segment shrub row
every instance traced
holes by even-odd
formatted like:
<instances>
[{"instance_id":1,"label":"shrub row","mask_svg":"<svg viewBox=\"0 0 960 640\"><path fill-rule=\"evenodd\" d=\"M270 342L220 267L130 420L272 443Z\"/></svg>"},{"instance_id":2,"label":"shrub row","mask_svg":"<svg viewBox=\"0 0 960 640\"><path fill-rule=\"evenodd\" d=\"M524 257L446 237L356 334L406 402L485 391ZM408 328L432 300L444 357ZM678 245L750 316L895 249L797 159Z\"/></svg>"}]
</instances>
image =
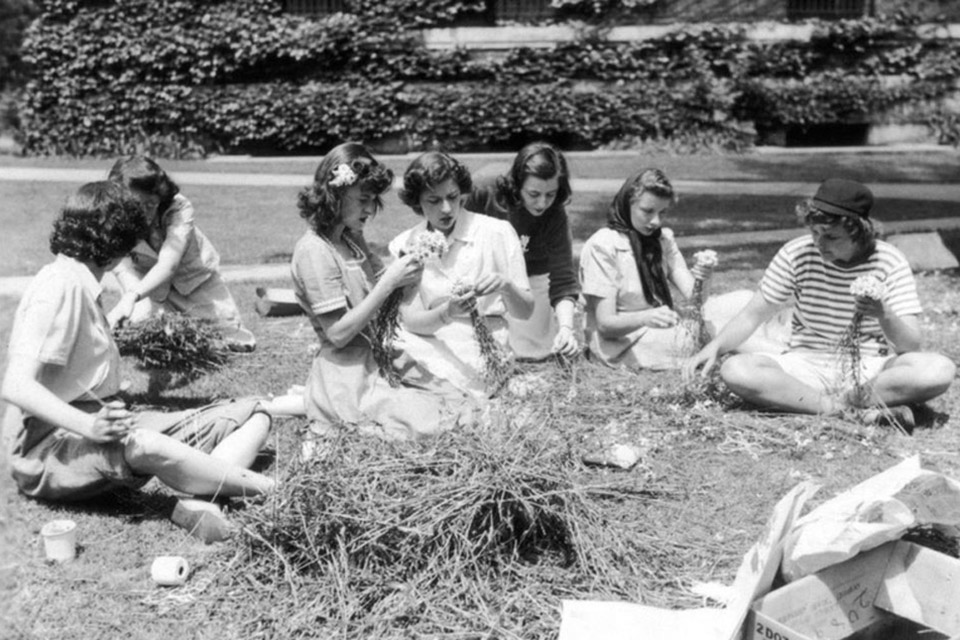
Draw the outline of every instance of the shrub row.
<instances>
[{"instance_id":1,"label":"shrub row","mask_svg":"<svg viewBox=\"0 0 960 640\"><path fill-rule=\"evenodd\" d=\"M282 14L279 0L118 0L100 9L82 9L69 0L48 0L25 38L24 57L33 70L18 111L27 153L111 154L146 147L157 155L256 148L287 151L323 149L348 138L368 140L401 137L411 149L437 144L464 150L514 145L533 137L545 137L567 146L592 147L627 138L698 138L740 146L746 129L870 119L895 106L905 107L947 95L960 73L960 46L949 40L917 39L909 22L851 21L820 27L810 43L758 43L747 40L739 27L718 26L680 31L656 40L622 44L585 40L545 50L514 49L502 59L473 58L463 51L431 52L420 46L414 29L428 16L440 23L484 6L483 0L349 0L348 12L317 20ZM915 92L888 86L878 78L895 73L914 79ZM390 16L405 16L399 25Z\"/></svg>"},{"instance_id":2,"label":"shrub row","mask_svg":"<svg viewBox=\"0 0 960 640\"><path fill-rule=\"evenodd\" d=\"M25 51L36 72L51 74L50 81L67 74L92 76L116 82L233 83L268 79L337 76L346 70L383 81L508 79L542 82L560 78L609 80L688 79L706 72L719 77L770 77L800 80L814 74L841 69L851 75L909 75L924 79L951 79L960 76L960 43L949 39L917 39L913 25L869 20L822 24L809 42L784 41L760 43L746 39L740 26L715 26L678 31L657 39L625 43L584 40L546 49L513 48L503 59L472 58L463 50L435 52L424 49L411 32L381 24L365 15L339 14L320 20L277 14L274 1L256 0L214 3L204 10L185 0L164 3L163 13L141 5L142 0L124 0L101 11L78 11L66 21L64 12L49 12L31 29Z\"/></svg>"},{"instance_id":3,"label":"shrub row","mask_svg":"<svg viewBox=\"0 0 960 640\"><path fill-rule=\"evenodd\" d=\"M937 98L942 87L933 83L883 87L874 82L853 82L842 76L826 76L810 82L787 85L756 81L743 82L707 80L670 84L632 83L612 88L607 85L575 85L568 83L495 85L478 83L420 85L339 83L269 83L209 86L151 85L100 93L82 100L62 101L42 111L25 110L22 116L33 125L25 131L25 146L32 154L111 155L139 151L176 156L213 151L253 151L316 152L348 139L398 144L406 151L442 146L452 150L479 150L513 148L534 139L548 139L566 148L594 148L629 140L704 140L736 149L748 143L752 127L773 128L789 124L816 124L844 119L866 122L875 114L921 97Z\"/></svg>"},{"instance_id":4,"label":"shrub row","mask_svg":"<svg viewBox=\"0 0 960 640\"><path fill-rule=\"evenodd\" d=\"M414 149L441 145L452 150L510 148L534 139L549 139L569 148L594 148L625 136L660 140L682 131L688 135L707 130L733 144L743 144L743 132L724 115L730 108L717 108L724 99L708 86L693 84L658 93L641 84L612 92L596 88L576 90L567 83L502 87L483 84L442 85L411 87L374 85L271 83L209 87L171 86L144 86L129 92L100 94L95 100L67 102L43 113L24 113L35 125L28 130L25 142L31 153L116 155L136 150L167 151L166 155L179 155L200 150L254 150L267 148L293 152L319 150L350 138L375 142L391 137Z\"/></svg>"}]
</instances>

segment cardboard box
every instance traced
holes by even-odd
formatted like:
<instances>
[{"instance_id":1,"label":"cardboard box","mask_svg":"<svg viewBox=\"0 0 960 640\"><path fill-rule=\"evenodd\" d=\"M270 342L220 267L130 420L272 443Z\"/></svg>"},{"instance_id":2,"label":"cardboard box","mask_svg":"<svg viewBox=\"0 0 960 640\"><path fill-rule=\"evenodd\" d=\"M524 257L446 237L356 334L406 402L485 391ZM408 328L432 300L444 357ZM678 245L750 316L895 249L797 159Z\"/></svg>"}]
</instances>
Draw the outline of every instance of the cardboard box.
<instances>
[{"instance_id":1,"label":"cardboard box","mask_svg":"<svg viewBox=\"0 0 960 640\"><path fill-rule=\"evenodd\" d=\"M960 560L908 542L897 541L888 543L775 590L754 602L743 634L747 640L880 640L940 640L960 635Z\"/></svg>"},{"instance_id":2,"label":"cardboard box","mask_svg":"<svg viewBox=\"0 0 960 640\"><path fill-rule=\"evenodd\" d=\"M269 288L259 287L255 290L258 298L254 305L257 311L262 317L279 317L303 314L293 289Z\"/></svg>"}]
</instances>

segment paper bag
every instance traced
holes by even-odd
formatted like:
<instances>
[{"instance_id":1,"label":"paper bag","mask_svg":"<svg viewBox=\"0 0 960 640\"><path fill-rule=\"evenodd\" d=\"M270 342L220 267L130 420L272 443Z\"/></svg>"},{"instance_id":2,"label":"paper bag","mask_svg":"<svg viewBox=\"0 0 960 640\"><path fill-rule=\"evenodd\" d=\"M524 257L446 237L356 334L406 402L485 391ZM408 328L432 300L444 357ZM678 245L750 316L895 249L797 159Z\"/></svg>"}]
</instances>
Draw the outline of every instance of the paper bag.
<instances>
[{"instance_id":1,"label":"paper bag","mask_svg":"<svg viewBox=\"0 0 960 640\"><path fill-rule=\"evenodd\" d=\"M938 525L952 530L960 524L960 483L941 474L921 469L919 457L915 456L867 480L821 505L799 520L787 535L782 575L790 582L901 537L911 528L922 525Z\"/></svg>"}]
</instances>

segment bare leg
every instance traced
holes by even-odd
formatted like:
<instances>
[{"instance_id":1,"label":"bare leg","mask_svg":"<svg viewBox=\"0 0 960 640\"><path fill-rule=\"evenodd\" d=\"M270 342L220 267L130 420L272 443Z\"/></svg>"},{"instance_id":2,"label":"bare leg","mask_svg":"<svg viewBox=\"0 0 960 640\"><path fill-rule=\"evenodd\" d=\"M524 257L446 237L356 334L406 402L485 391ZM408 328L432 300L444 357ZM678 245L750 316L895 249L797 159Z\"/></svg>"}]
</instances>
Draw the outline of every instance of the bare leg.
<instances>
[{"instance_id":1,"label":"bare leg","mask_svg":"<svg viewBox=\"0 0 960 640\"><path fill-rule=\"evenodd\" d=\"M305 416L306 414L304 394L286 394L288 395L278 396L268 400L261 401L261 405L271 416Z\"/></svg>"},{"instance_id":2,"label":"bare leg","mask_svg":"<svg viewBox=\"0 0 960 640\"><path fill-rule=\"evenodd\" d=\"M731 357L723 365L720 372L722 379L732 391L746 400L757 405L786 412L830 415L838 412L842 407L841 402L822 391L805 384L789 374L776 361L760 354L739 354Z\"/></svg>"},{"instance_id":3,"label":"bare leg","mask_svg":"<svg viewBox=\"0 0 960 640\"><path fill-rule=\"evenodd\" d=\"M221 441L210 453L211 457L245 468L250 468L269 435L271 421L269 415L261 412L256 412L246 422Z\"/></svg>"},{"instance_id":4,"label":"bare leg","mask_svg":"<svg viewBox=\"0 0 960 640\"><path fill-rule=\"evenodd\" d=\"M894 406L924 402L940 395L948 389L956 373L956 367L950 359L937 353L909 352L898 356L888 361L883 370L864 387L871 393L864 405L868 406Z\"/></svg>"},{"instance_id":5,"label":"bare leg","mask_svg":"<svg viewBox=\"0 0 960 640\"><path fill-rule=\"evenodd\" d=\"M231 496L264 494L274 489L274 480L249 470L244 467L204 453L166 435L145 430L136 430L127 436L124 453L127 461L136 472L148 475L154 475L163 482L176 490L191 494Z\"/></svg>"}]
</instances>

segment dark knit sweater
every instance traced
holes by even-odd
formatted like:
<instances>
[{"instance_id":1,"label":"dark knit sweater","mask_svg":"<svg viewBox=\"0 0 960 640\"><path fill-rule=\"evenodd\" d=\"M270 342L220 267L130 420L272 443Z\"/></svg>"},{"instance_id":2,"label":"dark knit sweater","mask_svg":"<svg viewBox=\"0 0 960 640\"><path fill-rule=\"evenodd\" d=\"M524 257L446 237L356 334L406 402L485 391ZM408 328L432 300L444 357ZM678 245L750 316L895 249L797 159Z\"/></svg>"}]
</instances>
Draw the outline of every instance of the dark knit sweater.
<instances>
[{"instance_id":1,"label":"dark knit sweater","mask_svg":"<svg viewBox=\"0 0 960 640\"><path fill-rule=\"evenodd\" d=\"M525 237L529 239L526 245L524 255L528 276L549 274L549 299L552 306L564 298L576 299L581 292L573 262L572 249L572 237L563 203L555 203L541 216L533 216L521 205L515 208L505 208L496 198L496 175L487 174L482 170L474 175L474 187L465 207L468 210L509 221L523 242Z\"/></svg>"}]
</instances>

